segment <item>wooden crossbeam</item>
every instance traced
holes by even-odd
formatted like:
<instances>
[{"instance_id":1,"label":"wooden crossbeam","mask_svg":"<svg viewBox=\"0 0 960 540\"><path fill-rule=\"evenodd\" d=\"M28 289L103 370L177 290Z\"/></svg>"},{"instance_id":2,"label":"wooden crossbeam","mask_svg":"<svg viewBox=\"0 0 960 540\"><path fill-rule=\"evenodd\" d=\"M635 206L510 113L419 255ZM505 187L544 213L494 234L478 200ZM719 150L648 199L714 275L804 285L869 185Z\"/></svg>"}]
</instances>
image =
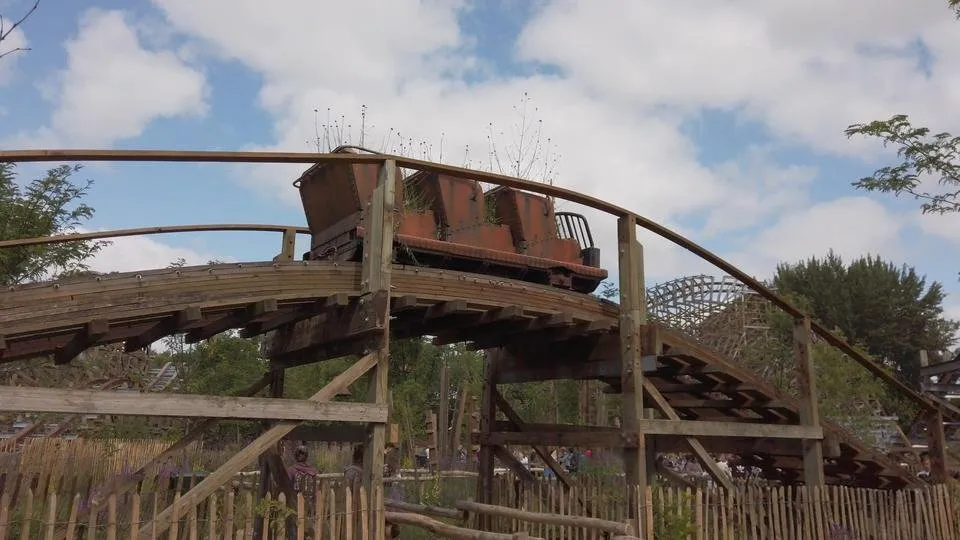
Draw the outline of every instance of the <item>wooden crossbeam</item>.
<instances>
[{"instance_id":1,"label":"wooden crossbeam","mask_svg":"<svg viewBox=\"0 0 960 540\"><path fill-rule=\"evenodd\" d=\"M722 486L726 489L732 491L734 488L731 477L722 471L700 442L696 439L688 436L685 441L689 448L703 468L708 472L717 484ZM643 390L650 398L657 409L671 420L680 420L679 416L671 405L657 389L649 379L643 379Z\"/></svg>"},{"instance_id":2,"label":"wooden crossbeam","mask_svg":"<svg viewBox=\"0 0 960 540\"><path fill-rule=\"evenodd\" d=\"M295 421L280 421L244 448L235 454L225 463L182 496L178 503L178 512L187 513L205 500L222 485L231 479L248 464L274 445L293 430L300 423ZM310 398L313 402L326 402L332 399L340 392L344 390L376 364L377 354L370 354L359 360ZM152 534L162 534L171 526L174 509L171 505L141 527L139 534L144 538Z\"/></svg>"},{"instance_id":3,"label":"wooden crossbeam","mask_svg":"<svg viewBox=\"0 0 960 540\"><path fill-rule=\"evenodd\" d=\"M819 426L787 425L739 422L733 421L728 422L718 421L686 421L651 419L641 419L639 423L643 433L653 435L672 435L688 437L743 437L797 439L823 439L823 429Z\"/></svg>"},{"instance_id":4,"label":"wooden crossbeam","mask_svg":"<svg viewBox=\"0 0 960 540\"><path fill-rule=\"evenodd\" d=\"M331 403L292 399L212 396L185 394L162 394L103 392L98 391L0 386L0 411L7 412L31 411L49 413L182 417L207 417L249 419L263 419L362 422L386 422L387 409L386 405L340 402Z\"/></svg>"},{"instance_id":5,"label":"wooden crossbeam","mask_svg":"<svg viewBox=\"0 0 960 540\"><path fill-rule=\"evenodd\" d=\"M125 352L131 352L143 349L149 346L154 342L166 336L193 329L202 323L202 314L200 309L196 307L189 307L162 321L150 328L137 335L125 340L124 346Z\"/></svg>"},{"instance_id":6,"label":"wooden crossbeam","mask_svg":"<svg viewBox=\"0 0 960 540\"><path fill-rule=\"evenodd\" d=\"M55 364L60 365L69 364L75 357L88 348L96 344L98 341L109 333L110 327L109 321L101 319L97 319L89 322L85 325L83 330L76 335L73 339L54 353Z\"/></svg>"},{"instance_id":7,"label":"wooden crossbeam","mask_svg":"<svg viewBox=\"0 0 960 540\"><path fill-rule=\"evenodd\" d=\"M264 320L249 322L240 332L241 337L248 338L274 330L288 324L292 324L321 314L331 310L346 307L349 303L349 296L345 293L339 293L300 307L287 309Z\"/></svg>"},{"instance_id":8,"label":"wooden crossbeam","mask_svg":"<svg viewBox=\"0 0 960 540\"><path fill-rule=\"evenodd\" d=\"M259 322L267 319L278 310L278 304L276 299L267 299L253 303L242 309L224 316L204 326L190 331L186 337L186 343L196 343L242 325Z\"/></svg>"}]
</instances>

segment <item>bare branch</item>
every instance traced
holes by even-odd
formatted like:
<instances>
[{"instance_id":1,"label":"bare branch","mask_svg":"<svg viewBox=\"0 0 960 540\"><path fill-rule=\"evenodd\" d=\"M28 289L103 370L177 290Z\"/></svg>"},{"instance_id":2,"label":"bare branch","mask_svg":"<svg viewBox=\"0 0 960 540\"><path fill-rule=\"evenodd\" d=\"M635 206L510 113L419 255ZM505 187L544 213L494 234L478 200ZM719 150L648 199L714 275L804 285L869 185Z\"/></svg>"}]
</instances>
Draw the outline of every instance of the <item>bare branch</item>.
<instances>
[{"instance_id":1,"label":"bare branch","mask_svg":"<svg viewBox=\"0 0 960 540\"><path fill-rule=\"evenodd\" d=\"M30 9L18 20L14 24L8 28L4 29L3 19L0 15L0 43L1 43L10 36L13 31L18 27L37 10L40 0L36 0ZM0 53L0 59L12 53L27 51L32 49L25 47L18 47L11 50Z\"/></svg>"}]
</instances>

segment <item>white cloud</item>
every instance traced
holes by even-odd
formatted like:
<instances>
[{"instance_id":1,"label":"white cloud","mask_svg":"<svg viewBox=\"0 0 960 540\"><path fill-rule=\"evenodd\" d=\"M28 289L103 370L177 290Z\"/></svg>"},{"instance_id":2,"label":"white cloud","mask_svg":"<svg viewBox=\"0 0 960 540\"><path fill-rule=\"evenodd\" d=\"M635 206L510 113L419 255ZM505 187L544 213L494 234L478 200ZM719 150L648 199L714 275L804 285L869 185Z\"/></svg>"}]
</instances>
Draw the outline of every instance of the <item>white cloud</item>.
<instances>
[{"instance_id":1,"label":"white cloud","mask_svg":"<svg viewBox=\"0 0 960 540\"><path fill-rule=\"evenodd\" d=\"M154 119L187 115L201 115L205 113L206 82L202 73L188 65L172 51L145 49L133 27L129 24L123 12L90 9L81 17L77 36L66 42L67 67L59 73L48 92L56 104L50 123L33 134L22 134L17 138L20 146L110 146L116 141L138 137Z\"/></svg>"},{"instance_id":2,"label":"white cloud","mask_svg":"<svg viewBox=\"0 0 960 540\"><path fill-rule=\"evenodd\" d=\"M730 258L747 270L766 275L780 262L794 263L812 256L822 256L832 250L846 260L869 254L879 254L886 258L897 258L902 248L898 236L907 219L893 214L876 200L861 196L852 196L815 204L807 208L783 215L775 224L749 240L749 250Z\"/></svg>"},{"instance_id":3,"label":"white cloud","mask_svg":"<svg viewBox=\"0 0 960 540\"><path fill-rule=\"evenodd\" d=\"M27 51L14 51L17 49L24 49L30 46L23 31L18 27L10 32L0 43L0 54L6 54L0 61L0 87L4 86L10 83L15 73L15 69L19 58L22 54L27 54Z\"/></svg>"},{"instance_id":4,"label":"white cloud","mask_svg":"<svg viewBox=\"0 0 960 540\"><path fill-rule=\"evenodd\" d=\"M960 244L960 215L955 213L947 214L927 214L917 213L915 219L917 224L924 233L936 236L956 244Z\"/></svg>"},{"instance_id":5,"label":"white cloud","mask_svg":"<svg viewBox=\"0 0 960 540\"><path fill-rule=\"evenodd\" d=\"M126 272L146 269L163 268L168 266L181 258L185 260L187 265L199 265L215 259L230 261L231 259L209 253L202 253L191 249L172 246L146 236L135 236L110 239L111 244L103 248L89 263L90 269L99 272Z\"/></svg>"},{"instance_id":6,"label":"white cloud","mask_svg":"<svg viewBox=\"0 0 960 540\"><path fill-rule=\"evenodd\" d=\"M956 24L941 0L919 0L907 3L888 0L813 1L795 5L765 0L748 0L741 2L581 2L559 1L550 3L526 29L518 45L522 58L559 65L574 80L623 103L639 101L671 105L693 110L703 107L741 109L746 116L763 122L774 134L790 137L823 151L845 153L865 147L866 143L845 140L842 131L849 124L907 111L923 120L956 125L960 119L957 70L960 65ZM916 70L920 59L914 51L917 38L923 38L937 57L931 78Z\"/></svg>"},{"instance_id":7,"label":"white cloud","mask_svg":"<svg viewBox=\"0 0 960 540\"><path fill-rule=\"evenodd\" d=\"M507 128L519 119L512 108L526 91L540 108L545 133L562 153L558 184L599 196L667 224L702 215L706 231L685 231L692 237L735 233L758 239L759 246L729 257L759 275L767 275L778 260L804 257L833 248L845 255L894 250L901 222L868 198L851 197L810 207L810 186L818 170L776 161L766 147L750 149L711 169L699 163L698 147L679 129L683 121L706 109L724 108L739 111L739 119L758 120L781 142L800 143L821 151L845 154L877 149L872 142L846 139L842 131L848 124L900 112L941 125L960 122L960 34L939 0L910 2L855 0L842 4L818 0L798 6L754 0L735 3L646 1L550 2L535 12L515 50L521 58L558 65L561 76L492 76L467 85L459 75L484 65L457 24L463 3L413 0L322 6L306 0L289 1L282 10L265 10L259 2L152 0L175 29L195 39L187 45L196 53L243 64L263 79L258 100L274 120L273 142L261 149L305 150L314 132L314 109L347 114L357 140L360 106L369 105L367 146L380 150L382 137L392 127L408 140L429 140L436 160L443 134L443 161L462 165L467 144L472 167L487 159L487 124ZM270 196L280 196L299 208L297 194L290 184L304 166L245 167L243 178ZM659 241L649 241L647 276L698 273L701 263ZM616 267L615 220L587 211L608 268ZM932 77L917 70L918 56L910 49L919 37L935 54ZM773 219L777 224L762 234L757 229ZM382 149L398 152L396 137ZM356 15L375 8L376 19ZM230 24L223 24L222 13L231 13Z\"/></svg>"}]
</instances>

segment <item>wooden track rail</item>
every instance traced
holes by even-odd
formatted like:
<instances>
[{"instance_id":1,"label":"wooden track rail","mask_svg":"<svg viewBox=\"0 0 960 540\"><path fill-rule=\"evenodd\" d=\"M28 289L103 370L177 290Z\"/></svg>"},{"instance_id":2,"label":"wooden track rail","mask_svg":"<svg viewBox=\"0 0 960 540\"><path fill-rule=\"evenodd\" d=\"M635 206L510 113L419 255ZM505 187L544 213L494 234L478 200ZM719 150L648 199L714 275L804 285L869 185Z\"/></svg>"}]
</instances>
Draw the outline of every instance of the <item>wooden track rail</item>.
<instances>
[{"instance_id":1,"label":"wooden track rail","mask_svg":"<svg viewBox=\"0 0 960 540\"><path fill-rule=\"evenodd\" d=\"M945 419L960 420L960 410L943 401L924 396L738 268L682 236L629 210L587 195L546 184L396 156L377 154L98 150L45 150L37 151L0 151L0 161L126 161L380 164L361 264L294 260L295 236L308 232L302 227L263 225L214 225L157 227L0 242L0 249L117 236L222 230L283 232L280 254L271 261L208 265L90 276L16 286L0 293L0 364L52 355L57 363L67 363L90 346L123 342L126 351L139 350L168 335L183 334L191 344L236 328L244 336L265 335L263 354L271 361L270 394L282 398L284 368L353 354L362 358L307 401L326 402L366 373L371 372L367 401L376 410L386 409L390 339L433 337L437 343L469 342L472 348L486 350L481 429L475 436L481 445L478 496L488 502L494 457L523 473L504 445L595 445L622 448L627 482L646 486L659 452L692 451L719 483L725 483L709 453L737 453L742 464L762 469L766 478L820 485L824 483L890 488L919 484L908 472L835 425L819 418L811 360L810 340L815 333L916 404L940 426ZM619 304L563 289L482 275L394 264L393 202L397 167L450 175L525 190L591 207L618 217ZM794 318L794 350L801 385L798 399L783 395L751 373L674 330L648 320L643 275L643 247L636 236L638 225L702 257ZM533 424L523 421L497 389L498 384L552 379L601 380L622 397L619 428ZM382 465L386 418L369 416L363 481L371 494L370 530L375 538L383 538ZM266 454L299 423L288 419L267 430L180 500L192 506L250 460ZM639 531L652 524L636 503L628 506ZM263 462L261 490L271 489L267 470L283 468ZM161 530L170 526L171 507L155 519ZM320 407L303 403L301 416L319 414ZM247 402L238 397L234 409L219 412L234 415ZM278 474L279 489L288 489L286 475ZM72 404L48 404L44 406L66 411ZM933 465L943 478L943 458ZM7 392L27 404L31 397ZM505 413L508 422L497 421L497 410ZM566 486L576 481L557 473Z\"/></svg>"},{"instance_id":2,"label":"wooden track rail","mask_svg":"<svg viewBox=\"0 0 960 540\"><path fill-rule=\"evenodd\" d=\"M387 160L394 161L398 167L445 174L530 191L593 208L620 218L630 218L639 226L662 237L695 254L746 285L752 290L795 318L801 319L808 316L803 311L737 267L703 247L662 225L619 206L591 196L550 184L520 179L503 175L386 154L206 151L50 149L46 150L16 150L0 151L0 161L15 162L73 161L146 162L288 163L383 163ZM937 401L915 390L872 358L862 353L843 339L816 321L811 321L811 330L833 346L839 349L880 379L926 410L942 414L946 418L960 422L960 409Z\"/></svg>"},{"instance_id":3,"label":"wooden track rail","mask_svg":"<svg viewBox=\"0 0 960 540\"><path fill-rule=\"evenodd\" d=\"M0 327L4 331L0 363L55 354L79 341L85 347L123 341L139 348L172 333L184 332L196 339L235 328L250 336L275 330L281 324L300 323L297 332L276 332L267 353L290 365L350 354L362 354L370 347L363 335L349 335L349 324L331 332L331 321L349 321L360 297L361 267L358 263L299 262L266 262L206 265L114 274L72 281L20 285L0 294ZM596 297L528 283L448 271L395 265L392 271L391 333L394 337L441 336L454 330L458 339L502 348L504 381L531 381L562 377L605 380L615 387L619 384L618 311L616 305ZM659 343L663 351L654 364L648 359L644 366L645 375L683 419L753 424L752 430L770 428L761 437L698 436L707 451L742 454L751 464L784 481L796 481L803 469L801 441L776 435L775 425L799 425L799 406L748 372L668 329L648 324L645 339ZM838 441L840 451L825 458L827 482L890 487L912 483L910 478L892 462L860 444L840 427L824 422L824 435ZM489 437L492 444L572 444L605 439L613 447L629 446L616 429L571 430L574 426L524 425L523 433L502 422ZM683 437L652 433L659 451L684 451ZM532 347L562 370L545 372L530 353ZM92 336L90 328L102 329Z\"/></svg>"}]
</instances>

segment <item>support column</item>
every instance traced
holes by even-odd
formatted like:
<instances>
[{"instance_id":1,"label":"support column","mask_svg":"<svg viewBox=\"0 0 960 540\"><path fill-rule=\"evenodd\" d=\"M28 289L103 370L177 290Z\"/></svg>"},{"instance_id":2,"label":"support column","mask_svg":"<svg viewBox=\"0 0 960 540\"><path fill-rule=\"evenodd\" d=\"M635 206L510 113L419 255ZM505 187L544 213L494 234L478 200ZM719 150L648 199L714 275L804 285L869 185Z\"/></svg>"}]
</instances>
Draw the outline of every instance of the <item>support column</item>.
<instances>
[{"instance_id":1,"label":"support column","mask_svg":"<svg viewBox=\"0 0 960 540\"><path fill-rule=\"evenodd\" d=\"M484 367L484 381L481 398L480 417L480 443L477 488L477 501L483 504L495 504L493 497L494 465L495 447L489 444L489 438L496 418L497 404L496 395L499 355L494 351L487 350L485 354ZM479 530L489 531L491 527L491 517L485 514L477 514L477 526Z\"/></svg>"},{"instance_id":2,"label":"support column","mask_svg":"<svg viewBox=\"0 0 960 540\"><path fill-rule=\"evenodd\" d=\"M381 313L370 312L373 319L382 323L382 331L376 352L377 362L373 369L368 389L367 402L388 405L390 291L394 230L394 209L397 167L395 160L385 160L379 170L377 183L367 214L366 233L363 246L361 301L373 303L378 294L386 297ZM364 456L364 483L371 509L369 526L370 538L380 540L385 538L385 518L383 475L386 438L386 424L371 425ZM374 305L373 310L378 310L382 307ZM366 321L372 325L375 321Z\"/></svg>"},{"instance_id":3,"label":"support column","mask_svg":"<svg viewBox=\"0 0 960 540\"><path fill-rule=\"evenodd\" d=\"M271 468L268 453L258 455L259 472L259 478L257 499L258 503L266 497L268 492L275 496L276 492L273 485L273 472ZM283 398L284 382L285 371L283 367L272 363L270 374L269 392L271 398ZM262 516L255 516L254 521L254 534L256 538L261 538L264 525ZM271 422L263 421L261 434L273 427ZM278 442L274 445L278 448L282 443Z\"/></svg>"},{"instance_id":4,"label":"support column","mask_svg":"<svg viewBox=\"0 0 960 540\"><path fill-rule=\"evenodd\" d=\"M448 362L446 355L442 355L440 370L440 380L439 411L437 425L437 459L438 471L444 471L449 465L450 448L449 439L449 373Z\"/></svg>"},{"instance_id":5,"label":"support column","mask_svg":"<svg viewBox=\"0 0 960 540\"><path fill-rule=\"evenodd\" d=\"M643 391L642 348L640 326L646 322L646 311L642 247L637 240L635 218L631 215L619 218L618 225L620 301L619 331L620 335L622 366L621 377L622 399L622 422L621 429L624 437L636 443L636 447L626 447L623 452L623 464L628 485L638 486L643 494L648 484L647 453L645 437L640 428L640 421L643 416ZM647 501L630 498L630 518L636 520L639 531L646 531L646 512L637 510Z\"/></svg>"},{"instance_id":6,"label":"support column","mask_svg":"<svg viewBox=\"0 0 960 540\"><path fill-rule=\"evenodd\" d=\"M819 426L820 422L815 373L813 366L813 361L811 341L811 327L809 317L794 320L794 342L796 366L800 404L800 424L807 426ZM823 463L823 450L821 440L804 439L802 443L804 467L804 481L807 486L823 486L825 482Z\"/></svg>"},{"instance_id":7,"label":"support column","mask_svg":"<svg viewBox=\"0 0 960 540\"><path fill-rule=\"evenodd\" d=\"M930 481L935 484L947 482L947 471L946 467L947 457L947 447L943 424L944 420L942 412L938 411L931 411L925 414L928 434L928 450L931 462Z\"/></svg>"}]
</instances>

